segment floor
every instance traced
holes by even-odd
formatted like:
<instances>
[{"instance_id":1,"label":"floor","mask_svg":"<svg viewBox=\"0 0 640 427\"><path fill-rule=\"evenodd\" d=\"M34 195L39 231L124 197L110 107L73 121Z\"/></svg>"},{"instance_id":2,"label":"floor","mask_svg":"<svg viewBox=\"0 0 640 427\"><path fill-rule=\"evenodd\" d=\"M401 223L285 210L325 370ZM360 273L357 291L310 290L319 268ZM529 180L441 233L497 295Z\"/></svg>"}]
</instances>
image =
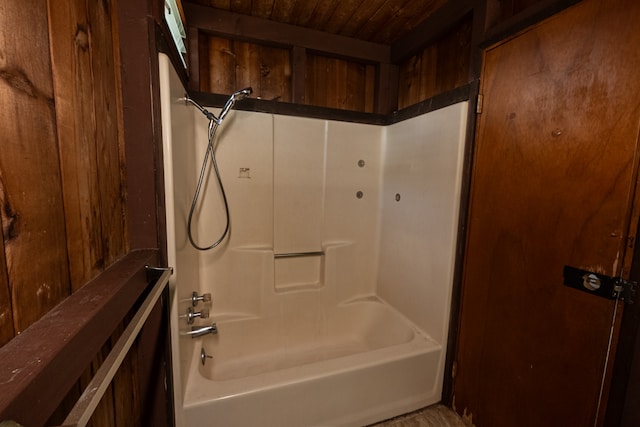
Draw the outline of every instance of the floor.
<instances>
[{"instance_id":1,"label":"floor","mask_svg":"<svg viewBox=\"0 0 640 427\"><path fill-rule=\"evenodd\" d=\"M400 416L378 423L374 424L368 427L467 427L462 418L449 408L441 404L438 404L407 414Z\"/></svg>"}]
</instances>

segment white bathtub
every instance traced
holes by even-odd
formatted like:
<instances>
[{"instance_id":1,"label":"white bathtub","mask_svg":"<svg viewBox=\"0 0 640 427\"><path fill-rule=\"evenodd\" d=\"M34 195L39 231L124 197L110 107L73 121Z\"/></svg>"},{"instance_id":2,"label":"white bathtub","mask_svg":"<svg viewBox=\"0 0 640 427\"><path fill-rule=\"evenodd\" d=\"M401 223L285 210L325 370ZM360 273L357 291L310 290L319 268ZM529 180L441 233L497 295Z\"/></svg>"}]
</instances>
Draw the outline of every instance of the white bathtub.
<instances>
[{"instance_id":1,"label":"white bathtub","mask_svg":"<svg viewBox=\"0 0 640 427\"><path fill-rule=\"evenodd\" d=\"M383 302L375 299L367 299L344 304L329 310L313 309L302 318L290 318L285 307L282 316L264 319L252 318L217 321L219 335L199 338L187 382L184 403L185 425L190 426L335 426L362 426L437 402L440 398L438 371L442 357L442 346L421 333L407 320ZM211 358L200 364L200 348Z\"/></svg>"}]
</instances>

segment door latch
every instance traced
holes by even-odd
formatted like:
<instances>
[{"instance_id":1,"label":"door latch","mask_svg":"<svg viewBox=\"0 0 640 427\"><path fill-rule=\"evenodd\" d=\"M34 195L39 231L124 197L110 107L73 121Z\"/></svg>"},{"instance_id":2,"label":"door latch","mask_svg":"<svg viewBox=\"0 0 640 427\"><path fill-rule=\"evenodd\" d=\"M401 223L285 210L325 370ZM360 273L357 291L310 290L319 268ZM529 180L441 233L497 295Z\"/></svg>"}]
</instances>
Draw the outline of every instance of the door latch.
<instances>
[{"instance_id":1,"label":"door latch","mask_svg":"<svg viewBox=\"0 0 640 427\"><path fill-rule=\"evenodd\" d=\"M564 280L564 285L576 289L603 297L609 299L619 299L623 301L627 304L633 304L635 300L637 289L637 282L624 280L620 277L612 277L602 274L576 268L565 265L563 274Z\"/></svg>"}]
</instances>

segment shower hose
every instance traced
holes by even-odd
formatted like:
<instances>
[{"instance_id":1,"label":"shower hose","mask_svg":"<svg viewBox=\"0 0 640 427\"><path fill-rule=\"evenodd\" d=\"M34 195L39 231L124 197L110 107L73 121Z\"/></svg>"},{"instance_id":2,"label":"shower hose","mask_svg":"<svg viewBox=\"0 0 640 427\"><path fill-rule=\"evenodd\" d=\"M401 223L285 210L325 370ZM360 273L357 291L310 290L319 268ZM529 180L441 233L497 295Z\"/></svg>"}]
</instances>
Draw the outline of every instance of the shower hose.
<instances>
[{"instance_id":1,"label":"shower hose","mask_svg":"<svg viewBox=\"0 0 640 427\"><path fill-rule=\"evenodd\" d=\"M227 235L229 231L230 222L229 213L229 209L226 195L218 167L215 155L215 145L214 147L215 134L219 125L218 121L210 118L208 128L208 142L206 151L201 168L199 177L189 213L187 225L188 237L191 244L195 249L203 251L213 249L220 245ZM207 168L209 157L211 157L211 161L223 199L226 217L226 224L224 230L219 238L209 246L201 246L196 243L192 233L192 221L204 180Z\"/></svg>"}]
</instances>

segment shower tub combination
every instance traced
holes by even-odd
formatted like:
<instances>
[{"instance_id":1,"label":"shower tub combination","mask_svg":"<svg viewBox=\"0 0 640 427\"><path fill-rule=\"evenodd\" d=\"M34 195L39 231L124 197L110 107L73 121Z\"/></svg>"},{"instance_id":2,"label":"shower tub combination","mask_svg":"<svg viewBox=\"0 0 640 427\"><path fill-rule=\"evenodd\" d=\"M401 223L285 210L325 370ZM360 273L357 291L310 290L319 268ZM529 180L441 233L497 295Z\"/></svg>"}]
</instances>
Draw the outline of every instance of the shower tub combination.
<instances>
[{"instance_id":1,"label":"shower tub combination","mask_svg":"<svg viewBox=\"0 0 640 427\"><path fill-rule=\"evenodd\" d=\"M169 261L176 268L172 280L172 326L176 420L178 426L212 425L227 426L362 426L439 402L441 397L451 294L467 103L461 103L386 127L233 110L220 128L216 153L231 212L231 234L221 245L210 251L196 251L187 239L186 220L207 140L206 123L199 111L181 100L185 91L166 56L160 56ZM212 241L224 226L224 212L214 180L209 180L194 218L194 237L200 242ZM197 313L209 309L210 317L194 321L197 328L215 324L218 332L191 338L185 317L189 308ZM192 294L211 294L211 302L193 304Z\"/></svg>"}]
</instances>

